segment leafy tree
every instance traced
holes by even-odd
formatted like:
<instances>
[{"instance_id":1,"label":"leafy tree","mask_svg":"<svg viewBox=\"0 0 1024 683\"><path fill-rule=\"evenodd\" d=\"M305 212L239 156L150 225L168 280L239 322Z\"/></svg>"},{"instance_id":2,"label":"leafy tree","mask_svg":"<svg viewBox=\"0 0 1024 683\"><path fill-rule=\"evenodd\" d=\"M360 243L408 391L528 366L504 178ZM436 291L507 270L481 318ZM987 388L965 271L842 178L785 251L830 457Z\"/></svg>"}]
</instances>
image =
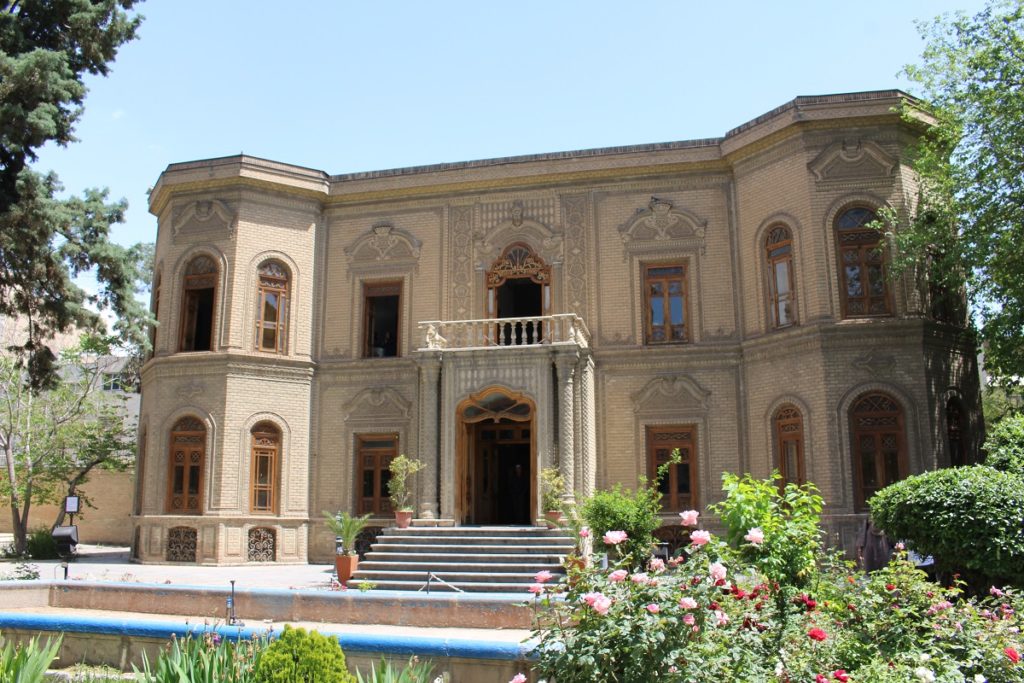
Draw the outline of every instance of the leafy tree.
<instances>
[{"instance_id":1,"label":"leafy tree","mask_svg":"<svg viewBox=\"0 0 1024 683\"><path fill-rule=\"evenodd\" d=\"M927 44L920 65L905 67L906 75L920 86L925 113L913 102L904 106L904 117L917 125L930 116L934 125L923 127L914 165L920 178L919 197L908 228L896 231L895 237L906 259L929 265L929 282L948 293L960 291L965 283L980 326L980 336L986 348L986 368L1001 382L1014 385L1024 376L1024 251L1019 247L1024 241L1024 86L1024 0L992 0L985 10L970 18L962 13L940 17L918 27Z\"/></svg>"},{"instance_id":2,"label":"leafy tree","mask_svg":"<svg viewBox=\"0 0 1024 683\"><path fill-rule=\"evenodd\" d=\"M66 495L74 495L96 467L125 469L133 462L135 426L125 420L124 393L103 391L103 383L111 373L110 352L113 346L113 339L87 336L63 354L59 372L60 381L49 389L34 390L26 380L26 371L16 357L0 354L0 454L4 462L6 476L0 479L0 499L10 505L15 553L25 552L28 535L30 511L34 504L57 503Z\"/></svg>"},{"instance_id":3,"label":"leafy tree","mask_svg":"<svg viewBox=\"0 0 1024 683\"><path fill-rule=\"evenodd\" d=\"M25 336L10 348L18 353L32 387L39 388L55 381L55 356L48 343L57 334L74 328L97 327L100 319L94 308L111 308L118 316L117 331L126 338L145 345L144 325L147 316L133 294L139 274L140 246L125 248L109 241L110 225L123 220L126 202L108 203L106 190L88 189L81 197L57 198L62 188L54 173L41 174L29 168L41 146L49 142L64 146L73 141L74 125L83 110L85 75L106 75L120 45L134 38L141 17L129 13L136 0L0 0L0 314L27 319ZM101 288L96 294L88 294L72 280L85 271L94 271Z\"/></svg>"}]
</instances>

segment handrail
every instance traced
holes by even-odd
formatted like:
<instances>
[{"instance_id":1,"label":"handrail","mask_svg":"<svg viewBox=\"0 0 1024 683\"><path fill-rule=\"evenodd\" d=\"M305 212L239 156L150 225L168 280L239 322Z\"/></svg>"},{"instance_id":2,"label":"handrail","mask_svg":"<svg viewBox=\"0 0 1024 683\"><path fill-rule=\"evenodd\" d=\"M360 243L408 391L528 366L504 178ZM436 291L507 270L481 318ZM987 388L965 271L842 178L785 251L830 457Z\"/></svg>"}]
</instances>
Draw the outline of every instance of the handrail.
<instances>
[{"instance_id":1,"label":"handrail","mask_svg":"<svg viewBox=\"0 0 1024 683\"><path fill-rule=\"evenodd\" d=\"M574 345L582 347L590 347L590 333L581 317L572 313L543 316L445 321L423 321L418 324L423 342L419 350L441 350L528 347L558 345Z\"/></svg>"}]
</instances>

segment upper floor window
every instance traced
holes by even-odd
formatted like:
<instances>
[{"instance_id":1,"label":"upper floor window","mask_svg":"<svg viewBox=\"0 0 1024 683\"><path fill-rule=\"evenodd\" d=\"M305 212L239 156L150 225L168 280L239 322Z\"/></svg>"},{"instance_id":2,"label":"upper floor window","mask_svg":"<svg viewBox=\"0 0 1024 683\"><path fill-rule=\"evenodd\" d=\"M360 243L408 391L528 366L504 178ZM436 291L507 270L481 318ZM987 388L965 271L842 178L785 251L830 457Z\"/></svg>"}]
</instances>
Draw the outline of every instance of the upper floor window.
<instances>
[{"instance_id":1,"label":"upper floor window","mask_svg":"<svg viewBox=\"0 0 1024 683\"><path fill-rule=\"evenodd\" d=\"M684 342L689 341L687 272L684 263L670 264L644 265L644 277L645 307L645 342L649 344Z\"/></svg>"},{"instance_id":2,"label":"upper floor window","mask_svg":"<svg viewBox=\"0 0 1024 683\"><path fill-rule=\"evenodd\" d=\"M867 510L866 502L879 490L907 476L907 464L903 409L889 394L874 392L863 396L856 401L850 411L851 435L852 441L851 445L854 473L856 507L858 511Z\"/></svg>"},{"instance_id":3,"label":"upper floor window","mask_svg":"<svg viewBox=\"0 0 1024 683\"><path fill-rule=\"evenodd\" d=\"M658 480L658 487L662 497L661 502L664 509L670 511L679 511L698 508L697 474L696 427L692 425L684 426L660 426L647 428L647 476L652 482L657 476L659 467L671 460L673 452L678 449L680 457L680 462L669 467L665 476Z\"/></svg>"},{"instance_id":4,"label":"upper floor window","mask_svg":"<svg viewBox=\"0 0 1024 683\"><path fill-rule=\"evenodd\" d=\"M201 510L203 475L205 457L206 429L202 422L194 417L183 417L175 424L171 431L168 485L168 512L176 514L199 514Z\"/></svg>"},{"instance_id":5,"label":"upper floor window","mask_svg":"<svg viewBox=\"0 0 1024 683\"><path fill-rule=\"evenodd\" d=\"M777 328L791 325L796 323L793 269L793 249L791 233L786 226L778 225L769 230L765 245L768 269L769 289L769 299L773 326Z\"/></svg>"},{"instance_id":6,"label":"upper floor window","mask_svg":"<svg viewBox=\"0 0 1024 683\"><path fill-rule=\"evenodd\" d=\"M958 398L952 397L946 402L946 427L950 461L951 466L956 467L971 464L965 440L964 430L966 421L962 404Z\"/></svg>"},{"instance_id":7,"label":"upper floor window","mask_svg":"<svg viewBox=\"0 0 1024 683\"><path fill-rule=\"evenodd\" d=\"M287 325L287 304L289 296L289 276L284 266L276 261L266 261L259 267L256 321L256 350L279 353L284 353L286 349Z\"/></svg>"},{"instance_id":8,"label":"upper floor window","mask_svg":"<svg viewBox=\"0 0 1024 683\"><path fill-rule=\"evenodd\" d=\"M214 312L215 292L218 275L217 265L211 257L203 255L192 259L186 268L183 286L183 298L181 322L180 351L208 351L212 349L214 329Z\"/></svg>"},{"instance_id":9,"label":"upper floor window","mask_svg":"<svg viewBox=\"0 0 1024 683\"><path fill-rule=\"evenodd\" d=\"M279 430L273 425L266 423L260 423L251 430L251 457L252 463L251 508L252 512L268 512L272 513L277 511L277 502L276 497L281 438Z\"/></svg>"},{"instance_id":10,"label":"upper floor window","mask_svg":"<svg viewBox=\"0 0 1024 683\"><path fill-rule=\"evenodd\" d=\"M790 483L799 484L805 483L805 472L802 416L799 410L791 405L784 405L775 412L774 419L774 429L776 444L777 461L776 465L782 477L781 482L783 486Z\"/></svg>"},{"instance_id":11,"label":"upper floor window","mask_svg":"<svg viewBox=\"0 0 1024 683\"><path fill-rule=\"evenodd\" d=\"M385 283L364 283L364 341L363 356L368 358L373 357L394 357L398 355L399 345L401 282L389 282Z\"/></svg>"},{"instance_id":12,"label":"upper floor window","mask_svg":"<svg viewBox=\"0 0 1024 683\"><path fill-rule=\"evenodd\" d=\"M842 314L844 318L892 315L892 306L886 272L884 245L879 231L869 226L878 216L873 210L863 207L854 207L841 212L834 222L839 265Z\"/></svg>"}]
</instances>

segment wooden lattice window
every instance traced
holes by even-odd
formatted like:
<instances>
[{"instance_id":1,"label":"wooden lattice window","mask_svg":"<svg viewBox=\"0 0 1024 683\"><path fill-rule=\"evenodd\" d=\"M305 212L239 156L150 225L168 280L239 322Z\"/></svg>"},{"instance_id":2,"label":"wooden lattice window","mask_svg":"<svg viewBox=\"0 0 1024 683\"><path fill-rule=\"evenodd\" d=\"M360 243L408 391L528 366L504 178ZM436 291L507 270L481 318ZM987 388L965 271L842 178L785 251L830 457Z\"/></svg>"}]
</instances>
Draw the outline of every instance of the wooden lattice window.
<instances>
[{"instance_id":1,"label":"wooden lattice window","mask_svg":"<svg viewBox=\"0 0 1024 683\"><path fill-rule=\"evenodd\" d=\"M803 423L800 411L792 405L784 405L776 411L774 418L774 429L776 445L776 466L782 476L781 485L790 483L803 484L806 480L804 458Z\"/></svg>"},{"instance_id":2,"label":"wooden lattice window","mask_svg":"<svg viewBox=\"0 0 1024 683\"><path fill-rule=\"evenodd\" d=\"M186 417L179 420L173 427L170 440L168 490L168 512L176 514L201 514L203 471L205 456L206 430L202 422L194 417Z\"/></svg>"},{"instance_id":3,"label":"wooden lattice window","mask_svg":"<svg viewBox=\"0 0 1024 683\"><path fill-rule=\"evenodd\" d=\"M673 451L678 449L681 459L679 463L669 467L667 474L658 481L658 488L662 495L662 508L668 511L679 511L697 508L698 502L697 457L697 434L695 425L667 426L648 427L646 431L647 453L647 478L652 481L656 478L659 467L671 460Z\"/></svg>"},{"instance_id":4,"label":"wooden lattice window","mask_svg":"<svg viewBox=\"0 0 1024 683\"><path fill-rule=\"evenodd\" d=\"M218 272L217 265L211 257L203 255L193 258L187 266L184 279L180 339L179 345L181 351L208 351L212 349L214 330L214 316L215 294Z\"/></svg>"},{"instance_id":5,"label":"wooden lattice window","mask_svg":"<svg viewBox=\"0 0 1024 683\"><path fill-rule=\"evenodd\" d=\"M796 323L796 314L793 269L793 246L791 233L785 225L776 225L769 230L766 240L766 254L768 270L769 300L773 327L780 328Z\"/></svg>"},{"instance_id":6,"label":"wooden lattice window","mask_svg":"<svg viewBox=\"0 0 1024 683\"><path fill-rule=\"evenodd\" d=\"M251 458L252 462L251 483L251 511L256 512L277 513L277 498L281 436L279 430L273 425L266 423L260 423L251 430Z\"/></svg>"},{"instance_id":7,"label":"wooden lattice window","mask_svg":"<svg viewBox=\"0 0 1024 683\"><path fill-rule=\"evenodd\" d=\"M835 230L839 265L840 291L843 317L848 318L892 315L891 297L888 284L885 251L880 232L869 225L878 218L873 210L863 207L852 207L843 212L835 219Z\"/></svg>"},{"instance_id":8,"label":"wooden lattice window","mask_svg":"<svg viewBox=\"0 0 1024 683\"><path fill-rule=\"evenodd\" d=\"M879 490L907 476L907 465L903 409L889 394L877 392L862 396L853 404L850 413L855 490L855 501L858 510L866 510L866 502Z\"/></svg>"},{"instance_id":9,"label":"wooden lattice window","mask_svg":"<svg viewBox=\"0 0 1024 683\"><path fill-rule=\"evenodd\" d=\"M358 476L356 480L357 514L373 513L378 514L385 514L393 512L387 489L387 485L390 478L389 464L398 455L398 434L364 434L356 436L356 457Z\"/></svg>"},{"instance_id":10,"label":"wooden lattice window","mask_svg":"<svg viewBox=\"0 0 1024 683\"><path fill-rule=\"evenodd\" d=\"M281 353L286 352L287 330L287 318L290 280L287 269L279 262L271 260L263 263L258 270L258 282L256 324L256 348L261 351Z\"/></svg>"},{"instance_id":11,"label":"wooden lattice window","mask_svg":"<svg viewBox=\"0 0 1024 683\"><path fill-rule=\"evenodd\" d=\"M643 272L645 299L645 341L649 344L674 343L689 341L688 308L688 286L686 265L679 263L670 264L645 265Z\"/></svg>"},{"instance_id":12,"label":"wooden lattice window","mask_svg":"<svg viewBox=\"0 0 1024 683\"><path fill-rule=\"evenodd\" d=\"M400 310L402 282L365 283L363 287L364 299L364 357L394 357L398 355L399 346Z\"/></svg>"}]
</instances>

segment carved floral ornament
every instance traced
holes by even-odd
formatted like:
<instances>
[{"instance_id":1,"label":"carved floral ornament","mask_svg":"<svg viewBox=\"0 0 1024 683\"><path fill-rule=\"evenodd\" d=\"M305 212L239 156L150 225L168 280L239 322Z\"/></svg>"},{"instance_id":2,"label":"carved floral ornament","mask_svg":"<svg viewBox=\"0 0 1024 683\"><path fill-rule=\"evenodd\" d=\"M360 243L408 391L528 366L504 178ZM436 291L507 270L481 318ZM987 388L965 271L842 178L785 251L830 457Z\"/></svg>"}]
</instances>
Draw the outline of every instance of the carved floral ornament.
<instances>
[{"instance_id":1,"label":"carved floral ornament","mask_svg":"<svg viewBox=\"0 0 1024 683\"><path fill-rule=\"evenodd\" d=\"M707 222L684 210L676 209L671 201L652 196L647 209L638 209L636 215L628 222L619 228L620 235L627 248L647 246L657 248L663 248L666 242L689 242L700 246L703 252Z\"/></svg>"},{"instance_id":2,"label":"carved floral ornament","mask_svg":"<svg viewBox=\"0 0 1024 683\"><path fill-rule=\"evenodd\" d=\"M345 254L349 262L374 262L387 261L418 260L420 255L422 243L406 231L394 227L392 223L384 221L374 224L369 231L359 238L350 246L345 249Z\"/></svg>"},{"instance_id":3,"label":"carved floral ornament","mask_svg":"<svg viewBox=\"0 0 1024 683\"><path fill-rule=\"evenodd\" d=\"M181 232L187 232L213 230L222 230L228 233L229 237L235 237L238 221L237 213L226 203L220 200L199 200L189 203L175 211L172 220L172 235L177 238Z\"/></svg>"},{"instance_id":4,"label":"carved floral ornament","mask_svg":"<svg viewBox=\"0 0 1024 683\"><path fill-rule=\"evenodd\" d=\"M361 391L349 402L343 407L347 420L355 419L360 420L385 417L390 418L407 418L411 407L410 403L394 390L387 387L370 387Z\"/></svg>"},{"instance_id":5,"label":"carved floral ornament","mask_svg":"<svg viewBox=\"0 0 1024 683\"><path fill-rule=\"evenodd\" d=\"M825 148L808 166L818 182L832 180L842 180L873 177L887 177L892 175L897 165L897 160L874 142L859 139L838 141Z\"/></svg>"},{"instance_id":6,"label":"carved floral ornament","mask_svg":"<svg viewBox=\"0 0 1024 683\"><path fill-rule=\"evenodd\" d=\"M493 264L487 275L489 285L496 286L510 278L522 278L527 277L541 285L550 281L550 268L525 245L521 244L514 244L507 248L500 258Z\"/></svg>"},{"instance_id":7,"label":"carved floral ornament","mask_svg":"<svg viewBox=\"0 0 1024 683\"><path fill-rule=\"evenodd\" d=\"M670 377L659 377L652 380L642 389L633 395L634 412L638 413L655 412L677 412L684 410L703 412L708 411L708 403L711 393L689 377L683 376L674 376Z\"/></svg>"}]
</instances>

